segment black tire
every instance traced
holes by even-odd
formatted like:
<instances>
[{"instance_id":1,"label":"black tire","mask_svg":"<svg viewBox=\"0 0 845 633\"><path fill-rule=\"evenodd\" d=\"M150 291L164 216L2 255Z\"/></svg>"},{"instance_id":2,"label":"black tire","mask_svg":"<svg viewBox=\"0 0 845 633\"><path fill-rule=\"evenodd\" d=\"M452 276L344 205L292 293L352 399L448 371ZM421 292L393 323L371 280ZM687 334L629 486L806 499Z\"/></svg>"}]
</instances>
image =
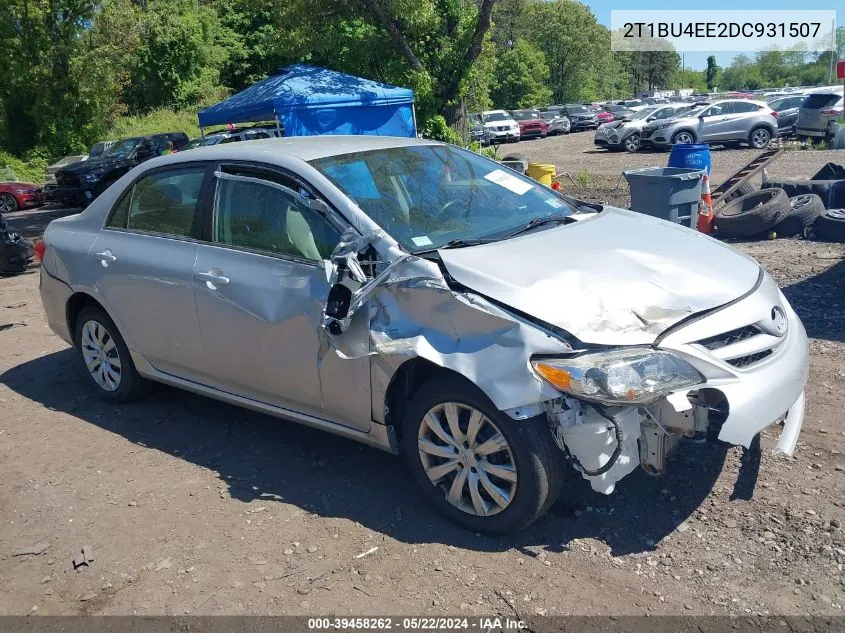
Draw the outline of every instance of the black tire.
<instances>
[{"instance_id":1,"label":"black tire","mask_svg":"<svg viewBox=\"0 0 845 633\"><path fill-rule=\"evenodd\" d=\"M820 197L814 194L802 194L789 199L791 209L788 215L773 228L778 237L788 237L798 235L803 235L806 231L824 211L824 205Z\"/></svg>"},{"instance_id":2,"label":"black tire","mask_svg":"<svg viewBox=\"0 0 845 633\"><path fill-rule=\"evenodd\" d=\"M771 130L764 126L759 126L754 128L753 128L749 134L747 141L750 147L760 150L765 149L771 141L773 137Z\"/></svg>"},{"instance_id":3,"label":"black tire","mask_svg":"<svg viewBox=\"0 0 845 633\"><path fill-rule=\"evenodd\" d=\"M776 188L768 188L751 193L735 199L717 211L715 221L721 235L728 237L740 238L756 236L770 229L787 216L791 209L786 193L782 189Z\"/></svg>"},{"instance_id":4,"label":"black tire","mask_svg":"<svg viewBox=\"0 0 845 633\"><path fill-rule=\"evenodd\" d=\"M753 185L747 182L744 182L733 192L728 196L723 199L723 203L727 203L740 197L747 195L756 191Z\"/></svg>"},{"instance_id":5,"label":"black tire","mask_svg":"<svg viewBox=\"0 0 845 633\"><path fill-rule=\"evenodd\" d=\"M696 139L694 133L688 130L680 130L674 134L671 140L671 144L686 143L696 143ZM678 140L683 135L688 135L690 138L690 140Z\"/></svg>"},{"instance_id":6,"label":"black tire","mask_svg":"<svg viewBox=\"0 0 845 633\"><path fill-rule=\"evenodd\" d=\"M0 209L0 212L5 213L9 213L14 212L18 210L18 204L16 199L10 193L4 192L0 194L0 201L2 201L3 205Z\"/></svg>"},{"instance_id":7,"label":"black tire","mask_svg":"<svg viewBox=\"0 0 845 633\"><path fill-rule=\"evenodd\" d=\"M817 218L814 226L818 237L831 241L841 243L845 242L845 209L830 209L825 211Z\"/></svg>"},{"instance_id":8,"label":"black tire","mask_svg":"<svg viewBox=\"0 0 845 633\"><path fill-rule=\"evenodd\" d=\"M87 306L81 310L76 319L74 337L75 346L79 352L81 361L86 374L96 388L98 393L104 400L115 403L121 403L128 402L146 393L149 387L149 383L139 375L135 367L128 349L116 325L102 309L96 306ZM106 389L99 385L86 365L83 353L83 330L87 322L94 322L104 328L109 338L113 340L117 357L120 363L120 378L117 388L112 391Z\"/></svg>"},{"instance_id":9,"label":"black tire","mask_svg":"<svg viewBox=\"0 0 845 633\"><path fill-rule=\"evenodd\" d=\"M454 522L473 531L490 534L510 534L525 528L543 515L558 497L567 468L564 455L555 443L544 415L517 422L497 409L485 394L467 380L441 374L429 380L411 397L403 423L402 447L413 477L431 503ZM517 477L516 489L509 504L495 515L479 516L462 510L447 501L445 489L431 482L420 457L418 446L419 433L423 419L432 408L446 402L459 403L476 409L489 419L505 438L514 464Z\"/></svg>"}]
</instances>

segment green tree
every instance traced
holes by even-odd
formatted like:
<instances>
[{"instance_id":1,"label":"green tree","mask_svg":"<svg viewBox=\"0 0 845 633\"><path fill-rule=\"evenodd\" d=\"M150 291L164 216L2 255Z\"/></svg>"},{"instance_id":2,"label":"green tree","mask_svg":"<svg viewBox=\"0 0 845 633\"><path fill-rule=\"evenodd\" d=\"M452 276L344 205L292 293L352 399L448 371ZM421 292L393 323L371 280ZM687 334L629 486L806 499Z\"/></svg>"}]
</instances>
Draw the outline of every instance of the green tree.
<instances>
[{"instance_id":1,"label":"green tree","mask_svg":"<svg viewBox=\"0 0 845 633\"><path fill-rule=\"evenodd\" d=\"M573 0L558 0L551 2L534 0L526 6L522 35L543 52L550 68L550 82L554 101L558 103L586 98L587 86L596 71L597 61L609 58L610 42L607 29L598 24L594 16L586 6Z\"/></svg>"},{"instance_id":2,"label":"green tree","mask_svg":"<svg viewBox=\"0 0 845 633\"><path fill-rule=\"evenodd\" d=\"M716 62L715 56L711 55L707 57L707 65L705 73L705 82L707 87L710 91L714 90L717 84L717 79L720 69Z\"/></svg>"},{"instance_id":3,"label":"green tree","mask_svg":"<svg viewBox=\"0 0 845 633\"><path fill-rule=\"evenodd\" d=\"M435 109L451 123L455 122L461 115L460 101L467 88L466 82L470 75L474 62L482 53L485 38L490 30L493 9L497 0L481 0L477 3L460 0L357 0L367 17L384 28L395 48L414 72L421 76L417 80L429 87Z\"/></svg>"},{"instance_id":4,"label":"green tree","mask_svg":"<svg viewBox=\"0 0 845 633\"><path fill-rule=\"evenodd\" d=\"M88 116L88 109L79 100L79 93L71 63L81 44L79 34L95 13L94 0L4 0L0 5L0 107L2 114L2 144L16 153L21 153L39 144L46 145L57 151L77 149L83 145L79 130Z\"/></svg>"},{"instance_id":5,"label":"green tree","mask_svg":"<svg viewBox=\"0 0 845 633\"><path fill-rule=\"evenodd\" d=\"M495 82L491 95L493 102L497 107L506 109L525 108L546 105L550 102L552 92L547 85L549 78L549 69L543 53L524 40L517 40L513 46L501 53L496 61L495 74Z\"/></svg>"},{"instance_id":6,"label":"green tree","mask_svg":"<svg viewBox=\"0 0 845 633\"><path fill-rule=\"evenodd\" d=\"M148 4L139 14L140 44L135 53L131 70L131 85L127 92L127 102L132 112L142 112L161 106L183 107L204 102L213 102L226 94L220 82L221 69L225 66L231 49L238 46L238 40L231 31L223 26L216 11L210 6L199 4L193 0L157 0Z\"/></svg>"}]
</instances>

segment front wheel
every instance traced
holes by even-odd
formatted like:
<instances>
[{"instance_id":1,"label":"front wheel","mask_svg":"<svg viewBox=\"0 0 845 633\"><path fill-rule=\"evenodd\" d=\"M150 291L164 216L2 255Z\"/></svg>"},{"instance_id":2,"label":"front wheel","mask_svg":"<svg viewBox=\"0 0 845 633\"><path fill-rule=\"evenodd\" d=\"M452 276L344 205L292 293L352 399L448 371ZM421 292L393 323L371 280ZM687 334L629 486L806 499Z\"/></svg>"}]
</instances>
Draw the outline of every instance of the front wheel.
<instances>
[{"instance_id":1,"label":"front wheel","mask_svg":"<svg viewBox=\"0 0 845 633\"><path fill-rule=\"evenodd\" d=\"M147 386L146 381L138 374L127 347L114 323L102 309L93 305L83 309L76 319L75 342L87 372L102 398L108 401L118 403L126 402L142 394Z\"/></svg>"},{"instance_id":2,"label":"front wheel","mask_svg":"<svg viewBox=\"0 0 845 633\"><path fill-rule=\"evenodd\" d=\"M491 534L507 534L521 530L543 515L557 497L561 487L565 466L564 456L555 444L544 416L517 422L495 408L492 402L476 387L467 381L449 376L439 376L430 380L411 398L403 425L403 449L413 476L428 499L453 521L471 530Z\"/></svg>"},{"instance_id":3,"label":"front wheel","mask_svg":"<svg viewBox=\"0 0 845 633\"><path fill-rule=\"evenodd\" d=\"M0 194L0 214L10 213L16 211L18 208L18 204L15 198L10 194L5 192Z\"/></svg>"},{"instance_id":4,"label":"front wheel","mask_svg":"<svg viewBox=\"0 0 845 633\"><path fill-rule=\"evenodd\" d=\"M640 136L637 132L627 137L623 142L624 147L626 151L631 152L635 152L639 151L641 144Z\"/></svg>"},{"instance_id":5,"label":"front wheel","mask_svg":"<svg viewBox=\"0 0 845 633\"><path fill-rule=\"evenodd\" d=\"M673 144L691 144L695 143L695 139L692 133L685 131L680 131L673 136L671 142Z\"/></svg>"}]
</instances>

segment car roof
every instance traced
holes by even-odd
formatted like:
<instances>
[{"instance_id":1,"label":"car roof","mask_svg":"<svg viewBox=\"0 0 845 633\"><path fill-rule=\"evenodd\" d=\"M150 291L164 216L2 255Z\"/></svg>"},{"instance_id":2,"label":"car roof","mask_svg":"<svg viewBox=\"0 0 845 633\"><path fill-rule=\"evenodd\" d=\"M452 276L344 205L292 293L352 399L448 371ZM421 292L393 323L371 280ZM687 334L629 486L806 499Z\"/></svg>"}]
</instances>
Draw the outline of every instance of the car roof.
<instances>
[{"instance_id":1,"label":"car roof","mask_svg":"<svg viewBox=\"0 0 845 633\"><path fill-rule=\"evenodd\" d=\"M307 162L316 159L359 152L400 147L434 145L440 144L426 139L381 136L350 135L326 135L318 136L273 138L252 140L247 143L234 143L195 148L188 153L175 153L162 158L168 158L167 162L180 162L185 156L184 160L219 160L224 159L251 160L274 163L273 157L280 154L293 156Z\"/></svg>"}]
</instances>

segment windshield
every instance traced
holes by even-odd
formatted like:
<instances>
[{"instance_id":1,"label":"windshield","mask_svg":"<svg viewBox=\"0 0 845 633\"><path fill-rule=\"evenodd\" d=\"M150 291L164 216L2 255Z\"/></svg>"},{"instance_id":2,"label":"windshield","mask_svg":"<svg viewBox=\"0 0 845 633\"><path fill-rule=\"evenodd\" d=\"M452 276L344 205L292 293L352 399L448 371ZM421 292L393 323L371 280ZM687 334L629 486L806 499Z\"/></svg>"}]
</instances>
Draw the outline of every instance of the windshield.
<instances>
[{"instance_id":1,"label":"windshield","mask_svg":"<svg viewBox=\"0 0 845 633\"><path fill-rule=\"evenodd\" d=\"M566 108L568 112L575 113L584 113L591 112L585 106L579 105L567 105Z\"/></svg>"},{"instance_id":2,"label":"windshield","mask_svg":"<svg viewBox=\"0 0 845 633\"><path fill-rule=\"evenodd\" d=\"M570 215L572 211L556 192L473 152L443 145L424 145L392 148L327 157L310 161L311 165L327 177L408 251L412 252L437 248L451 241L503 236L535 218Z\"/></svg>"},{"instance_id":3,"label":"windshield","mask_svg":"<svg viewBox=\"0 0 845 633\"><path fill-rule=\"evenodd\" d=\"M630 117L631 120L639 120L643 119L647 117L651 114L658 110L658 106L649 106L632 114Z\"/></svg>"},{"instance_id":4,"label":"windshield","mask_svg":"<svg viewBox=\"0 0 845 633\"><path fill-rule=\"evenodd\" d=\"M709 106L704 106L694 107L690 109L684 109L674 114L671 118L677 118L698 117L703 111L709 107Z\"/></svg>"},{"instance_id":5,"label":"windshield","mask_svg":"<svg viewBox=\"0 0 845 633\"><path fill-rule=\"evenodd\" d=\"M522 120L529 120L539 118L535 112L527 110L523 110L521 111L517 110L512 112L512 118L517 121Z\"/></svg>"},{"instance_id":6,"label":"windshield","mask_svg":"<svg viewBox=\"0 0 845 633\"><path fill-rule=\"evenodd\" d=\"M507 115L503 113L493 112L495 113L485 114L483 118L485 122L505 121L509 119Z\"/></svg>"},{"instance_id":7,"label":"windshield","mask_svg":"<svg viewBox=\"0 0 845 633\"><path fill-rule=\"evenodd\" d=\"M141 139L126 139L128 140L118 141L103 153L103 156L120 157L126 157L132 152L139 143Z\"/></svg>"}]
</instances>

